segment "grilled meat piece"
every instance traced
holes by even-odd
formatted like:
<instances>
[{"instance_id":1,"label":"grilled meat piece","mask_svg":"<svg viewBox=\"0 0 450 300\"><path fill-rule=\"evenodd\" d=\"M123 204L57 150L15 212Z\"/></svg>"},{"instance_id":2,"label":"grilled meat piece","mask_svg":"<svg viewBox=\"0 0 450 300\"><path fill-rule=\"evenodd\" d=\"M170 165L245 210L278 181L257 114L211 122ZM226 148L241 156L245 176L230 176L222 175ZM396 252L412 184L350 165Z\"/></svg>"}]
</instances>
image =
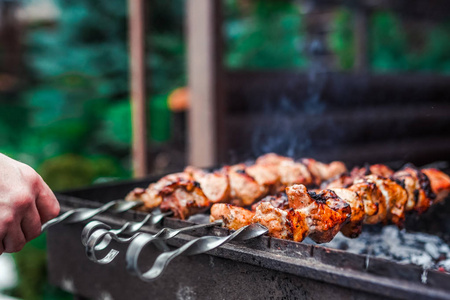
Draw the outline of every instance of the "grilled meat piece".
<instances>
[{"instance_id":1,"label":"grilled meat piece","mask_svg":"<svg viewBox=\"0 0 450 300\"><path fill-rule=\"evenodd\" d=\"M223 203L217 203L212 206L211 209L210 221L213 222L217 220L223 220L224 226L232 230L236 230L244 226L251 224L254 213L244 208Z\"/></svg>"},{"instance_id":2,"label":"grilled meat piece","mask_svg":"<svg viewBox=\"0 0 450 300\"><path fill-rule=\"evenodd\" d=\"M343 173L338 175L326 181L325 181L321 184L321 188L324 189L343 188L347 188L353 184L356 178L349 173L350 172L345 172Z\"/></svg>"},{"instance_id":3,"label":"grilled meat piece","mask_svg":"<svg viewBox=\"0 0 450 300\"><path fill-rule=\"evenodd\" d=\"M394 171L387 166L383 164L376 164L372 165L367 165L361 168L356 167L352 169L351 174L352 177L357 178L370 175L376 175L382 177L388 178L394 174Z\"/></svg>"},{"instance_id":4,"label":"grilled meat piece","mask_svg":"<svg viewBox=\"0 0 450 300\"><path fill-rule=\"evenodd\" d=\"M136 188L128 194L125 198L125 200L130 201L135 201L140 200L144 202L144 206L140 208L140 210L147 211L151 211L157 207L159 207L163 201L163 197L161 195L161 191L166 187L181 182L187 182L192 180L191 176L186 173L173 173L175 174L170 174L163 177L155 183L151 183L145 190L141 188Z\"/></svg>"},{"instance_id":5,"label":"grilled meat piece","mask_svg":"<svg viewBox=\"0 0 450 300\"><path fill-rule=\"evenodd\" d=\"M276 208L283 209L289 209L289 204L288 199L285 193L278 193L278 194L274 196L270 195L263 198L263 199L256 203L252 205L252 211L256 211L256 206L263 202L270 202L272 206Z\"/></svg>"},{"instance_id":6,"label":"grilled meat piece","mask_svg":"<svg viewBox=\"0 0 450 300\"><path fill-rule=\"evenodd\" d=\"M190 166L185 169L185 172L191 175L195 181L199 183L202 190L205 195L212 203L225 202L229 201L230 189L228 175L224 172L217 171L212 173L206 172L200 169Z\"/></svg>"},{"instance_id":7,"label":"grilled meat piece","mask_svg":"<svg viewBox=\"0 0 450 300\"><path fill-rule=\"evenodd\" d=\"M160 193L163 199L160 208L162 211L166 211L170 210L174 213L174 217L179 218L183 220L194 214L207 210L210 206L210 202L203 192L198 183L192 180L188 181L181 181L165 187Z\"/></svg>"},{"instance_id":8,"label":"grilled meat piece","mask_svg":"<svg viewBox=\"0 0 450 300\"><path fill-rule=\"evenodd\" d=\"M427 210L431 206L433 202L436 197L431 190L431 186L430 182L428 178L423 172L416 168L407 166L393 175L393 179L402 184L407 192L408 196L408 200L405 208L407 212L413 209L419 213L422 213Z\"/></svg>"},{"instance_id":9,"label":"grilled meat piece","mask_svg":"<svg viewBox=\"0 0 450 300\"><path fill-rule=\"evenodd\" d=\"M254 178L249 175L246 171L246 166L243 164L237 165L224 167L223 171L227 173L229 178L231 203L240 206L248 206L252 204L257 200L266 195L268 191L268 187L259 185Z\"/></svg>"},{"instance_id":10,"label":"grilled meat piece","mask_svg":"<svg viewBox=\"0 0 450 300\"><path fill-rule=\"evenodd\" d=\"M269 229L269 235L277 238L293 240L300 242L308 235L308 226L305 215L301 212L293 209L284 210L273 206L270 202L260 202L255 209L255 214L252 221L254 223L259 223L265 226Z\"/></svg>"},{"instance_id":11,"label":"grilled meat piece","mask_svg":"<svg viewBox=\"0 0 450 300\"><path fill-rule=\"evenodd\" d=\"M357 180L369 175L375 175L388 178L394 174L394 173L390 168L385 165L381 164L377 164L373 165L368 165L364 167L360 168L355 166L350 172L345 172L333 177L330 179L322 183L321 188L325 189L326 188L347 188L353 184Z\"/></svg>"},{"instance_id":12,"label":"grilled meat piece","mask_svg":"<svg viewBox=\"0 0 450 300\"><path fill-rule=\"evenodd\" d=\"M375 183L383 195L385 201L387 213L387 220L391 221L398 226L401 227L403 223L405 216L405 207L408 197L406 190L400 185L394 181L390 179L385 178L375 175L370 175L365 177L367 181Z\"/></svg>"},{"instance_id":13,"label":"grilled meat piece","mask_svg":"<svg viewBox=\"0 0 450 300\"><path fill-rule=\"evenodd\" d=\"M273 191L278 192L283 191L285 187L294 184L299 184L312 185L313 183L311 174L307 167L303 163L297 162L290 158L278 155L273 153L270 153L259 157L256 161L256 165L260 165L271 169L271 171L277 174L277 178L278 184L274 186L278 188Z\"/></svg>"},{"instance_id":14,"label":"grilled meat piece","mask_svg":"<svg viewBox=\"0 0 450 300\"><path fill-rule=\"evenodd\" d=\"M334 177L347 171L345 164L339 161L334 161L329 164L322 163L311 158L306 158L301 161L306 165L313 176L315 184L319 186L323 180L324 181L328 180Z\"/></svg>"},{"instance_id":15,"label":"grilled meat piece","mask_svg":"<svg viewBox=\"0 0 450 300\"><path fill-rule=\"evenodd\" d=\"M346 236L352 238L356 238L361 234L363 222L364 220L365 214L363 201L361 195L356 192L352 191L348 189L338 188L333 189L329 189L334 192L335 192L337 196L350 205L351 209L351 215L349 220L347 224L342 227L341 232Z\"/></svg>"},{"instance_id":16,"label":"grilled meat piece","mask_svg":"<svg viewBox=\"0 0 450 300\"><path fill-rule=\"evenodd\" d=\"M293 161L293 159L288 157L281 156L277 154L273 153L268 153L259 157L258 157L255 163L257 164L272 165L279 165L281 162L286 161Z\"/></svg>"},{"instance_id":17,"label":"grilled meat piece","mask_svg":"<svg viewBox=\"0 0 450 300\"><path fill-rule=\"evenodd\" d=\"M426 175L430 182L432 192L436 195L435 202L440 202L444 200L450 193L450 177L446 174L439 170L434 168L429 168L427 169L423 169L422 172Z\"/></svg>"},{"instance_id":18,"label":"grilled meat piece","mask_svg":"<svg viewBox=\"0 0 450 300\"><path fill-rule=\"evenodd\" d=\"M281 183L284 187L290 186L294 184L302 184L308 186L314 185L314 178L309 170L306 165L300 162L288 161L282 161L278 166L278 171L280 175L280 179Z\"/></svg>"},{"instance_id":19,"label":"grilled meat piece","mask_svg":"<svg viewBox=\"0 0 450 300\"><path fill-rule=\"evenodd\" d=\"M318 243L323 243L331 241L333 237L337 234L342 227L349 219L351 215L351 208L349 204L341 199L332 190L326 190L322 191L318 194L311 192L309 193L304 185L294 185L285 189L289 200L290 207L306 216L306 221L309 228L309 237Z\"/></svg>"},{"instance_id":20,"label":"grilled meat piece","mask_svg":"<svg viewBox=\"0 0 450 300\"><path fill-rule=\"evenodd\" d=\"M252 177L259 185L265 187L270 191L274 191L279 188L280 178L278 170L276 166L268 164L254 164L245 168L246 173Z\"/></svg>"},{"instance_id":21,"label":"grilled meat piece","mask_svg":"<svg viewBox=\"0 0 450 300\"><path fill-rule=\"evenodd\" d=\"M156 208L161 204L163 199L160 195L158 189L154 188L154 184L150 184L147 189L140 188L136 188L131 191L125 198L126 201L143 201L144 205L137 210L146 211L151 211Z\"/></svg>"},{"instance_id":22,"label":"grilled meat piece","mask_svg":"<svg viewBox=\"0 0 450 300\"><path fill-rule=\"evenodd\" d=\"M386 219L387 216L386 201L381 191L374 182L369 181L364 178L356 180L356 182L347 189L358 193L362 198L364 209L365 214L364 221L365 224L376 224Z\"/></svg>"}]
</instances>

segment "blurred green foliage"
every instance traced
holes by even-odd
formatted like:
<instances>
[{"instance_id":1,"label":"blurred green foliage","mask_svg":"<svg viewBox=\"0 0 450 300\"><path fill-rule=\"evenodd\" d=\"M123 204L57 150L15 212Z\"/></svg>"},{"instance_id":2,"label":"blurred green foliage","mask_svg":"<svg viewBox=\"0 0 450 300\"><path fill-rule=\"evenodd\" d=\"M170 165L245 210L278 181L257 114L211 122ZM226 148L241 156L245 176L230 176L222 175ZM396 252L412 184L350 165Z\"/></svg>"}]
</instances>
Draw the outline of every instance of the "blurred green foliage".
<instances>
[{"instance_id":1,"label":"blurred green foliage","mask_svg":"<svg viewBox=\"0 0 450 300\"><path fill-rule=\"evenodd\" d=\"M333 30L328 38L330 47L332 51L336 54L337 58L337 62L340 67L344 70L349 70L353 68L354 64L355 48L354 43L353 22L353 18L352 14L350 10L341 8L336 11L334 17Z\"/></svg>"},{"instance_id":2,"label":"blurred green foliage","mask_svg":"<svg viewBox=\"0 0 450 300\"><path fill-rule=\"evenodd\" d=\"M305 34L302 23L302 17L299 10L299 6L295 2L283 1L255 1L248 3L244 9L238 4L242 1L235 0L227 1L225 30L227 47L225 59L225 64L230 68L242 68L289 69L305 67L307 61L302 49L304 45Z\"/></svg>"},{"instance_id":3,"label":"blurred green foliage","mask_svg":"<svg viewBox=\"0 0 450 300\"><path fill-rule=\"evenodd\" d=\"M112 178L128 178L131 174L130 152L131 132L131 112L129 100L129 64L127 34L127 0L54 0L60 13L54 24L31 24L27 31L25 60L28 68L23 80L22 90L0 95L0 151L32 166L39 172L52 189L61 190L85 186L97 181ZM170 115L166 102L167 94L172 90L185 84L185 45L183 39L183 1L154 0L149 11L148 68L152 75L150 87L153 95L148 104L152 107L150 120L156 111L158 124L153 124L151 141L164 142L170 137ZM68 296L46 283L45 237L39 237L14 256L20 276L18 287L11 291L11 295L24 299L60 299Z\"/></svg>"}]
</instances>

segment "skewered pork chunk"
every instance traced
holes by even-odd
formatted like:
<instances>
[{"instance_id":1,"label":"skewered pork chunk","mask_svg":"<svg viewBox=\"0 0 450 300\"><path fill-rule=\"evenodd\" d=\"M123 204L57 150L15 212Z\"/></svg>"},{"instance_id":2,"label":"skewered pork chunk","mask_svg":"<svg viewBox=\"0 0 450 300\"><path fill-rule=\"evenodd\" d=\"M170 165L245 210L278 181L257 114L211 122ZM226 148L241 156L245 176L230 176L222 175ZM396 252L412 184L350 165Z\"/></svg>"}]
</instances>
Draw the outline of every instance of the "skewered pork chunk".
<instances>
[{"instance_id":1,"label":"skewered pork chunk","mask_svg":"<svg viewBox=\"0 0 450 300\"><path fill-rule=\"evenodd\" d=\"M277 154L273 153L267 153L257 158L256 163L255 161L256 164L271 165L279 165L281 162L286 161L293 161L293 159L288 157L281 156Z\"/></svg>"},{"instance_id":2,"label":"skewered pork chunk","mask_svg":"<svg viewBox=\"0 0 450 300\"><path fill-rule=\"evenodd\" d=\"M365 178L361 178L356 181L353 185L348 188L350 190L358 193L362 198L364 209L365 214L364 221L365 224L376 224L382 221L386 220L387 215L386 202L383 195L381 191L374 182L369 181Z\"/></svg>"},{"instance_id":3,"label":"skewered pork chunk","mask_svg":"<svg viewBox=\"0 0 450 300\"><path fill-rule=\"evenodd\" d=\"M217 171L212 173L206 172L200 169L190 166L185 169L185 172L191 175L195 181L197 181L200 185L200 187L205 195L212 203L225 202L229 200L230 190L228 175L224 172Z\"/></svg>"},{"instance_id":4,"label":"skewered pork chunk","mask_svg":"<svg viewBox=\"0 0 450 300\"><path fill-rule=\"evenodd\" d=\"M155 183L150 184L148 188L144 190L139 188L135 189L126 196L126 201L133 201L140 200L144 201L144 205L140 210L150 211L159 206L162 211L166 211L171 210L176 218L185 219L191 215L205 210L209 208L210 202L203 192L198 183L187 173L176 173L165 176Z\"/></svg>"},{"instance_id":5,"label":"skewered pork chunk","mask_svg":"<svg viewBox=\"0 0 450 300\"><path fill-rule=\"evenodd\" d=\"M395 173L390 168L385 165L381 164L377 164L373 165L368 165L364 167L360 168L355 166L350 172L345 172L337 175L326 181L322 183L321 188L347 188L353 184L357 180L369 175L375 175L388 178Z\"/></svg>"},{"instance_id":6,"label":"skewered pork chunk","mask_svg":"<svg viewBox=\"0 0 450 300\"><path fill-rule=\"evenodd\" d=\"M130 201L136 201L140 200L144 202L144 206L139 210L150 211L160 206L163 201L163 197L161 195L161 191L166 187L181 182L187 182L193 179L186 173L173 173L175 174L170 174L163 177L155 183L150 184L146 189L136 188L128 194L125 198L125 200Z\"/></svg>"},{"instance_id":7,"label":"skewered pork chunk","mask_svg":"<svg viewBox=\"0 0 450 300\"><path fill-rule=\"evenodd\" d=\"M344 172L344 173L338 175L334 177L329 180L325 181L321 184L321 188L324 189L331 188L329 189L336 188L347 188L353 184L355 180L355 177L353 176L348 172Z\"/></svg>"},{"instance_id":8,"label":"skewered pork chunk","mask_svg":"<svg viewBox=\"0 0 450 300\"><path fill-rule=\"evenodd\" d=\"M280 189L278 191L284 190L284 187L294 184L302 184L309 185L313 184L311 172L308 169L305 164L299 162L295 162L293 159L272 153L267 154L259 157L256 161L256 165L260 165L271 168L275 172L277 173L280 185Z\"/></svg>"},{"instance_id":9,"label":"skewered pork chunk","mask_svg":"<svg viewBox=\"0 0 450 300\"><path fill-rule=\"evenodd\" d=\"M304 185L294 185L285 189L288 197L290 207L306 216L306 221L309 228L309 237L318 243L323 243L331 241L333 237L337 234L342 227L349 219L351 215L351 209L350 205L337 196L333 191L329 190L322 191L318 194L311 192L309 193Z\"/></svg>"},{"instance_id":10,"label":"skewered pork chunk","mask_svg":"<svg viewBox=\"0 0 450 300\"><path fill-rule=\"evenodd\" d=\"M309 158L303 159L301 161L297 162L290 158L281 156L273 153L269 153L260 157L256 161L256 165L264 165L266 166L277 167L277 171L279 175L279 180L284 187L296 184L303 184L307 186L318 185L323 181L331 178L346 171L346 167L342 162L336 161L329 164L325 164Z\"/></svg>"},{"instance_id":11,"label":"skewered pork chunk","mask_svg":"<svg viewBox=\"0 0 450 300\"><path fill-rule=\"evenodd\" d=\"M154 184L150 184L148 188L146 189L140 188L136 188L131 191L125 198L126 201L142 201L144 202L144 206L137 209L145 211L150 211L156 208L161 204L163 199L160 195L158 189L154 188Z\"/></svg>"},{"instance_id":12,"label":"skewered pork chunk","mask_svg":"<svg viewBox=\"0 0 450 300\"><path fill-rule=\"evenodd\" d=\"M245 168L246 173L252 177L261 187L266 187L268 192L272 192L272 193L276 192L280 187L280 176L277 167L272 165L258 164L254 164Z\"/></svg>"},{"instance_id":13,"label":"skewered pork chunk","mask_svg":"<svg viewBox=\"0 0 450 300\"><path fill-rule=\"evenodd\" d=\"M277 238L286 239L297 241L301 241L308 235L308 226L305 215L300 211L292 209L285 210L275 207L269 202L260 202L256 207L254 216L252 220L253 223L259 223L265 226L269 229L269 235Z\"/></svg>"},{"instance_id":14,"label":"skewered pork chunk","mask_svg":"<svg viewBox=\"0 0 450 300\"><path fill-rule=\"evenodd\" d=\"M162 211L166 211L170 210L174 213L174 217L179 218L183 220L192 215L207 210L210 206L210 202L203 192L198 183L192 180L190 181L181 181L165 187L160 193L163 199L160 207Z\"/></svg>"},{"instance_id":15,"label":"skewered pork chunk","mask_svg":"<svg viewBox=\"0 0 450 300\"><path fill-rule=\"evenodd\" d=\"M223 203L216 203L211 208L210 222L213 222L217 220L223 220L224 226L232 230L236 230L244 226L251 224L254 213L244 208Z\"/></svg>"},{"instance_id":16,"label":"skewered pork chunk","mask_svg":"<svg viewBox=\"0 0 450 300\"><path fill-rule=\"evenodd\" d=\"M260 204L262 202L270 202L272 206L276 208L283 209L289 209L289 202L287 197L285 193L278 193L278 194L274 196L270 195L263 198L263 199L256 203L252 205L252 211L256 211L256 206Z\"/></svg>"},{"instance_id":17,"label":"skewered pork chunk","mask_svg":"<svg viewBox=\"0 0 450 300\"><path fill-rule=\"evenodd\" d=\"M267 194L268 187L259 185L254 178L249 175L246 171L246 166L243 164L228 167L224 167L224 172L227 172L229 180L230 186L230 191L231 203L240 206L248 206L252 204L257 200Z\"/></svg>"},{"instance_id":18,"label":"skewered pork chunk","mask_svg":"<svg viewBox=\"0 0 450 300\"><path fill-rule=\"evenodd\" d=\"M302 184L308 186L313 185L315 179L312 174L309 170L306 165L300 162L288 161L282 161L278 166L278 171L280 175L280 179L281 183L284 187L290 186L294 184Z\"/></svg>"},{"instance_id":19,"label":"skewered pork chunk","mask_svg":"<svg viewBox=\"0 0 450 300\"><path fill-rule=\"evenodd\" d=\"M329 189L334 192L335 192L337 196L350 205L351 209L351 215L349 220L347 224L342 227L341 232L346 236L351 238L355 238L359 236L362 230L363 221L365 216L364 206L362 198L359 193L347 189L339 188L334 189Z\"/></svg>"},{"instance_id":20,"label":"skewered pork chunk","mask_svg":"<svg viewBox=\"0 0 450 300\"><path fill-rule=\"evenodd\" d=\"M328 180L334 177L347 171L346 167L342 162L336 161L332 162L329 164L325 164L317 161L311 158L305 158L307 159L302 159L302 163L306 165L313 176L314 182L318 187L322 181Z\"/></svg>"},{"instance_id":21,"label":"skewered pork chunk","mask_svg":"<svg viewBox=\"0 0 450 300\"><path fill-rule=\"evenodd\" d=\"M368 165L361 168L356 167L352 169L351 174L352 177L357 178L369 175L376 175L378 176L387 178L393 175L394 171L387 166L382 164L376 164L372 165Z\"/></svg>"},{"instance_id":22,"label":"skewered pork chunk","mask_svg":"<svg viewBox=\"0 0 450 300\"><path fill-rule=\"evenodd\" d=\"M422 171L428 178L430 182L432 191L436 196L435 202L440 202L444 200L450 193L450 177L446 174L441 171L434 168L429 168L427 169L423 169Z\"/></svg>"},{"instance_id":23,"label":"skewered pork chunk","mask_svg":"<svg viewBox=\"0 0 450 300\"><path fill-rule=\"evenodd\" d=\"M405 167L405 168L397 172L392 177L397 181L403 184L406 191L408 195L408 200L405 208L407 212L413 209L419 213L426 211L431 205L436 197L432 192L430 182L427 176L421 171L415 168L411 167Z\"/></svg>"},{"instance_id":24,"label":"skewered pork chunk","mask_svg":"<svg viewBox=\"0 0 450 300\"><path fill-rule=\"evenodd\" d=\"M383 195L385 201L387 213L387 220L391 221L398 226L401 227L403 223L405 216L405 207L408 197L406 190L400 185L394 181L390 179L385 178L375 175L370 175L365 177L367 181L375 183Z\"/></svg>"}]
</instances>

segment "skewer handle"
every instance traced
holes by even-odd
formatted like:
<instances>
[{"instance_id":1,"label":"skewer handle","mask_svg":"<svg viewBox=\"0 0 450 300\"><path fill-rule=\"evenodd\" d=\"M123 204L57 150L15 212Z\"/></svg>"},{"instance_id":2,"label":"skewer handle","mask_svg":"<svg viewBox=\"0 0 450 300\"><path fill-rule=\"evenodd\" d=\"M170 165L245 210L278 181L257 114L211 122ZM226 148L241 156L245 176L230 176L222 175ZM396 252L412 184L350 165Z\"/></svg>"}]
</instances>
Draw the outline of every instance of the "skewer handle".
<instances>
[{"instance_id":1,"label":"skewer handle","mask_svg":"<svg viewBox=\"0 0 450 300\"><path fill-rule=\"evenodd\" d=\"M132 241L142 233L137 233L132 236L127 238L121 237L113 230L104 229L107 228L111 228L107 225L97 221L91 221L85 228L97 229L89 236L85 245L86 247L86 254L90 260L100 264L107 264L113 261L120 251L113 249L110 250L107 255L102 258L97 258L96 251L105 249L111 240L114 240L121 243L126 243ZM169 251L169 247L162 241L170 239L182 232L194 230L202 228L215 226L218 225L222 225L222 221L218 221L212 223L196 225L191 226L178 229L163 228L157 233L152 236L153 240L160 251ZM161 216L160 221L164 215L168 215L169 213L157 215L154 217ZM106 247L102 245L105 240L107 241Z\"/></svg>"},{"instance_id":2,"label":"skewer handle","mask_svg":"<svg viewBox=\"0 0 450 300\"><path fill-rule=\"evenodd\" d=\"M132 241L128 249L126 256L127 267L128 271L134 275L137 275L142 281L152 281L160 277L170 261L182 254L187 255L192 255L201 254L212 250L234 239L237 240L247 240L258 237L268 232L268 229L260 224L256 223L241 228L230 235L222 237L214 236L206 236L195 239L187 243L178 249L160 254L156 259L152 267L145 272L141 271L138 265L138 259L142 250L147 244L155 242L157 240L151 235L145 234L141 234Z\"/></svg>"},{"instance_id":3,"label":"skewer handle","mask_svg":"<svg viewBox=\"0 0 450 300\"><path fill-rule=\"evenodd\" d=\"M108 211L115 213L121 213L129 210L133 208L138 207L143 205L143 201L133 201L115 200L110 202L109 202L100 207L95 209L85 208L81 208L70 210L59 216L49 221L42 225L41 230L42 232L46 230L51 226L55 225L59 223L77 223L82 222L88 220L101 213Z\"/></svg>"}]
</instances>

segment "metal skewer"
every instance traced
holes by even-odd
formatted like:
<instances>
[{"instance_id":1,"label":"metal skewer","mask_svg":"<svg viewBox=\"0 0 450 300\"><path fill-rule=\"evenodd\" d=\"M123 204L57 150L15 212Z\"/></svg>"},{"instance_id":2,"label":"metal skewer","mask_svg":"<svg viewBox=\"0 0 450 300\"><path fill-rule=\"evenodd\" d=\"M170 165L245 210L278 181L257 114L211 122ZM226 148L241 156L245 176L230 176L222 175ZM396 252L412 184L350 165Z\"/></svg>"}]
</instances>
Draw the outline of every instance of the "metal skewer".
<instances>
[{"instance_id":1,"label":"metal skewer","mask_svg":"<svg viewBox=\"0 0 450 300\"><path fill-rule=\"evenodd\" d=\"M145 224L149 225L153 225L159 223L164 217L172 214L172 212L168 212L162 213L158 208L152 212L147 214L143 220L138 222L126 222L121 228L117 229L111 229L111 226L99 221L92 221L87 224L84 228L81 235L81 240L83 245L86 246L89 238L94 231L101 229L107 230L111 234L107 234L103 240L96 246L95 250L101 250L107 247L111 240L111 235L128 234L132 234L140 230Z\"/></svg>"},{"instance_id":2,"label":"metal skewer","mask_svg":"<svg viewBox=\"0 0 450 300\"><path fill-rule=\"evenodd\" d=\"M133 201L115 200L110 202L109 202L100 207L95 209L85 208L81 208L70 210L59 216L49 221L42 225L41 230L42 232L49 228L49 227L62 222L65 223L76 223L88 220L97 215L106 211L109 211L115 213L121 213L129 210L133 208L138 207L143 205L143 201Z\"/></svg>"},{"instance_id":3,"label":"metal skewer","mask_svg":"<svg viewBox=\"0 0 450 300\"><path fill-rule=\"evenodd\" d=\"M171 260L182 254L187 255L192 255L204 253L214 249L234 239L237 240L245 240L252 239L267 233L268 229L261 224L255 223L241 228L230 235L222 237L216 236L206 236L195 239L187 243L178 249L160 254L156 259L152 267L145 272L141 271L138 265L138 258L143 248L150 243L157 242L158 239L156 239L151 235L143 233L134 238L130 245L126 254L127 269L131 273L137 276L144 281L151 281L157 279L163 272Z\"/></svg>"},{"instance_id":4,"label":"metal skewer","mask_svg":"<svg viewBox=\"0 0 450 300\"><path fill-rule=\"evenodd\" d=\"M97 247L102 244L106 237L107 237L121 243L126 243L131 241L143 233L136 233L132 236L128 238L119 237L116 233L111 230L99 229L92 233L87 242L86 247L86 253L89 259L97 263L102 264L108 264L118 255L119 251L114 249L110 250L107 255L102 258L97 258L96 251L101 250ZM169 249L163 241L170 239L183 232L194 230L202 228L210 227L223 224L222 220L211 223L201 224L177 229L165 228L161 229L158 233L151 235L152 240L157 244L158 248L164 251L168 251Z\"/></svg>"}]
</instances>

